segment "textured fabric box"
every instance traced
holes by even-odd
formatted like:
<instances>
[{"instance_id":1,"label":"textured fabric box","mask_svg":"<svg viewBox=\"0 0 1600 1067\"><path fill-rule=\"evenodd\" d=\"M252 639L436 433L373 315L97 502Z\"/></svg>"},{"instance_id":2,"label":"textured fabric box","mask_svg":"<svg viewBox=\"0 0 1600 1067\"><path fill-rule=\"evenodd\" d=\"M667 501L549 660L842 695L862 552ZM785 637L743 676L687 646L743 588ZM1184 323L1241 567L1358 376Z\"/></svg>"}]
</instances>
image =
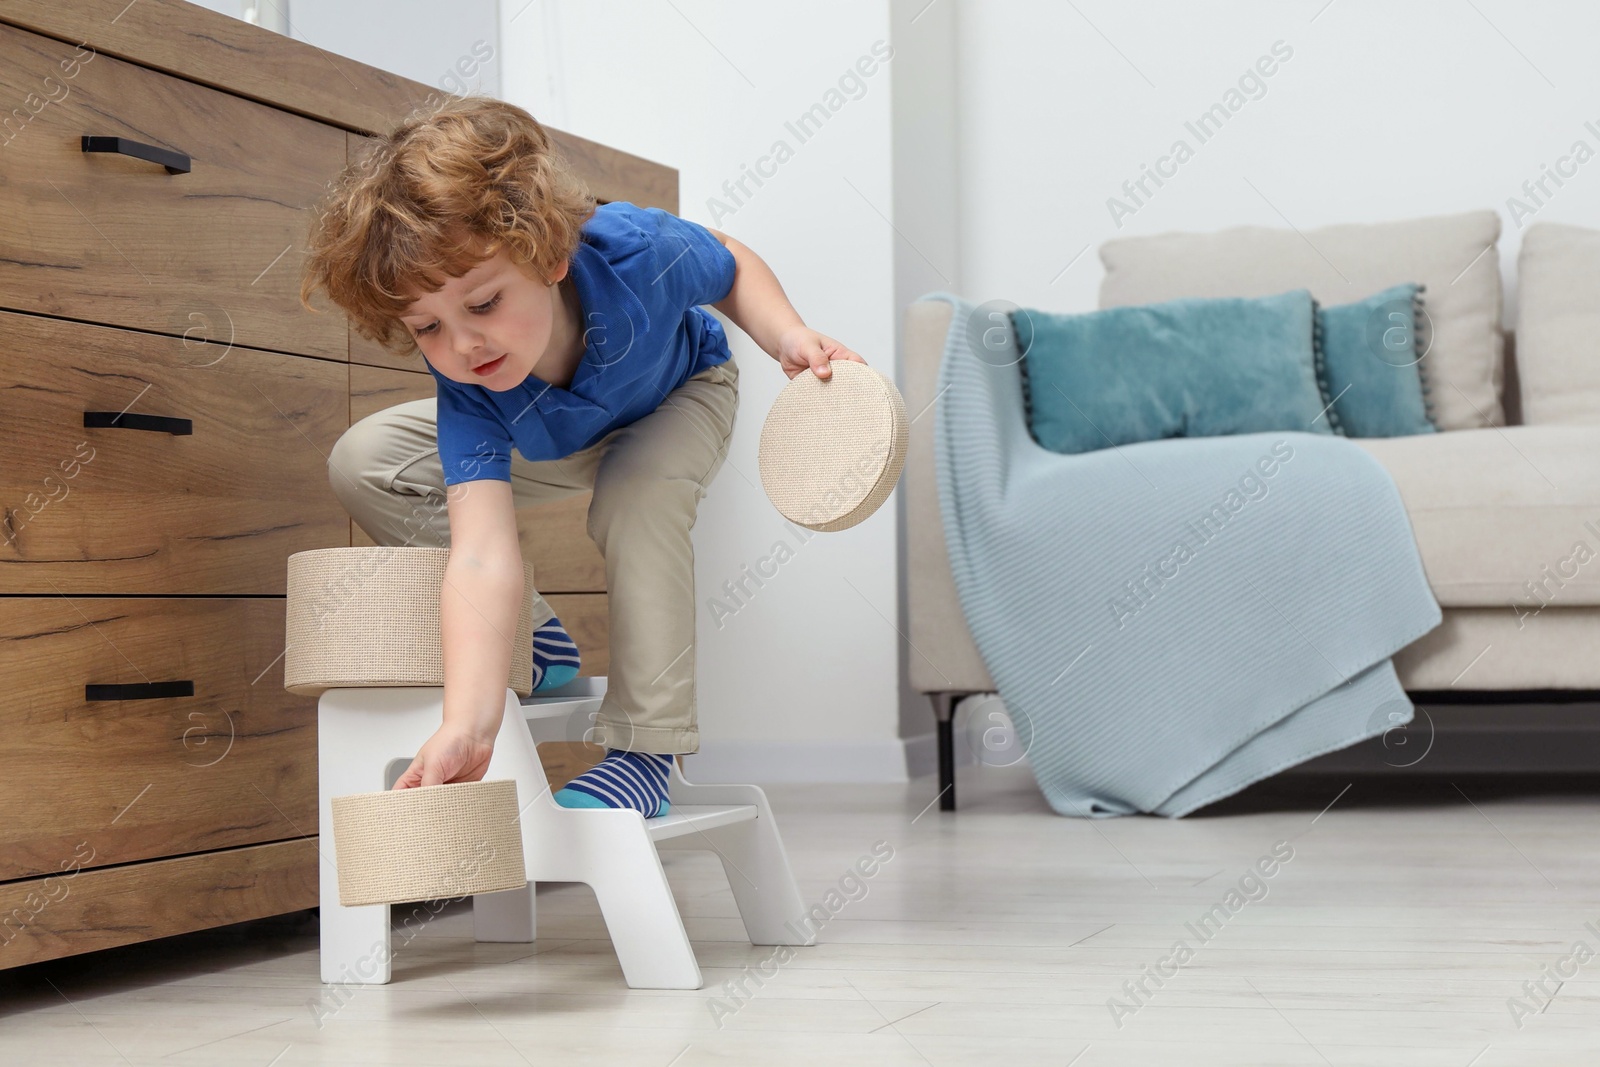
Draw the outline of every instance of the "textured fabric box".
<instances>
[{"instance_id":1,"label":"textured fabric box","mask_svg":"<svg viewBox=\"0 0 1600 1067\"><path fill-rule=\"evenodd\" d=\"M1517 333L1517 366L1523 421L1529 425L1559 423L1600 424L1600 230L1565 224L1542 222L1531 224L1523 235L1518 261L1519 307Z\"/></svg>"},{"instance_id":2,"label":"textured fabric box","mask_svg":"<svg viewBox=\"0 0 1600 1067\"><path fill-rule=\"evenodd\" d=\"M1421 370L1431 384L1435 426L1443 430L1505 425L1502 405L1503 339L1500 332L1501 290L1496 244L1502 223L1494 210L1370 224L1342 224L1307 230L1246 226L1209 233L1178 233L1109 239L1098 249L1105 271L1098 300L1102 308L1193 297L1260 296L1304 286L1324 306L1353 303L1394 284L1414 282L1424 285L1434 342Z\"/></svg>"},{"instance_id":3,"label":"textured fabric box","mask_svg":"<svg viewBox=\"0 0 1600 1067\"><path fill-rule=\"evenodd\" d=\"M301 551L288 556L285 624L284 687L290 694L316 697L331 687L443 686L444 682L440 600L451 549L426 546L341 546ZM506 685L524 697L532 691L532 604L535 592L530 581L523 592Z\"/></svg>"},{"instance_id":4,"label":"textured fabric box","mask_svg":"<svg viewBox=\"0 0 1600 1067\"><path fill-rule=\"evenodd\" d=\"M1260 298L1187 299L1083 313L1055 313L1023 308L1012 313L1018 349L1024 353L1030 428L1041 447L1060 453L1081 453L1140 441L1286 430L1314 433L1334 433L1323 413L1326 402L1315 365L1313 303L1306 289Z\"/></svg>"},{"instance_id":5,"label":"textured fabric box","mask_svg":"<svg viewBox=\"0 0 1600 1067\"><path fill-rule=\"evenodd\" d=\"M340 906L349 907L447 899L524 887L527 883L517 789L514 779L494 779L334 796L331 801Z\"/></svg>"}]
</instances>

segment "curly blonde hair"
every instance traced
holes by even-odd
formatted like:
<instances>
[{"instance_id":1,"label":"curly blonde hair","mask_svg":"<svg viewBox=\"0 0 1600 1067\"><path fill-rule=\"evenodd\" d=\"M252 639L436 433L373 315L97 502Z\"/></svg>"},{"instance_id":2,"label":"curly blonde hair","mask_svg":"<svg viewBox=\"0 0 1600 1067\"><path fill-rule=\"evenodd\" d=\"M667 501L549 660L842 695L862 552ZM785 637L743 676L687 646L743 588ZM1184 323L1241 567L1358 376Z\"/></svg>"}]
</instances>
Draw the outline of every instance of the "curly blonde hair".
<instances>
[{"instance_id":1,"label":"curly blonde hair","mask_svg":"<svg viewBox=\"0 0 1600 1067\"><path fill-rule=\"evenodd\" d=\"M487 97L469 95L419 107L338 175L317 205L309 233L299 300L310 311L309 297L320 287L346 312L360 334L404 356L416 352L416 341L398 318L418 292L437 292L448 278L460 277L504 246L521 269L546 281L576 250L582 224L593 214L597 200L554 148L546 129L523 108Z\"/></svg>"}]
</instances>

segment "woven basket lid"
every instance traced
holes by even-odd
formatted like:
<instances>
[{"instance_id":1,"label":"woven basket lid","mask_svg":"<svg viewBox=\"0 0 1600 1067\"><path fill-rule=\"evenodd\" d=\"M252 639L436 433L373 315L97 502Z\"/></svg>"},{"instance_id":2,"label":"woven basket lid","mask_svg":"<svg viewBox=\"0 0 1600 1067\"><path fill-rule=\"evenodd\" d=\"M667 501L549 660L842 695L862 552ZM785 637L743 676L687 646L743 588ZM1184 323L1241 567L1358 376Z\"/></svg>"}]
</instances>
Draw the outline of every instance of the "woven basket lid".
<instances>
[{"instance_id":1,"label":"woven basket lid","mask_svg":"<svg viewBox=\"0 0 1600 1067\"><path fill-rule=\"evenodd\" d=\"M492 779L331 797L340 904L345 907L438 900L525 887L527 881L515 779Z\"/></svg>"},{"instance_id":2,"label":"woven basket lid","mask_svg":"<svg viewBox=\"0 0 1600 1067\"><path fill-rule=\"evenodd\" d=\"M903 399L891 380L870 366L850 360L833 360L829 379L819 379L810 368L797 374L776 398L763 424L759 447L759 472L766 493L782 516L808 529L830 532L846 529L868 518L894 490L904 464L910 430Z\"/></svg>"},{"instance_id":3,"label":"woven basket lid","mask_svg":"<svg viewBox=\"0 0 1600 1067\"><path fill-rule=\"evenodd\" d=\"M444 682L439 607L449 548L372 546L305 550L288 556L284 686L291 693L314 696L335 687L442 686ZM512 646L508 687L524 696L532 693L532 582L527 582Z\"/></svg>"}]
</instances>

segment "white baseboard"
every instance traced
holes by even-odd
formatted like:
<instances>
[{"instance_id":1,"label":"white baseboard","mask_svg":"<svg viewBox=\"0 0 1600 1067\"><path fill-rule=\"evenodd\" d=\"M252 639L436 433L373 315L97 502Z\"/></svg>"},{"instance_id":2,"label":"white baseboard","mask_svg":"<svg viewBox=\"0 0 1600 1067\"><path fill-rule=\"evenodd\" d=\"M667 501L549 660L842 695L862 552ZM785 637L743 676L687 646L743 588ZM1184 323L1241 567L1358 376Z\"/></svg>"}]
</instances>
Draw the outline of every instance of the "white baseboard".
<instances>
[{"instance_id":1,"label":"white baseboard","mask_svg":"<svg viewBox=\"0 0 1600 1067\"><path fill-rule=\"evenodd\" d=\"M699 752L683 757L684 776L695 783L895 783L937 773L937 739L934 731L908 738L878 741L843 742L703 741ZM956 766L976 763L965 735L958 731L953 741Z\"/></svg>"},{"instance_id":2,"label":"white baseboard","mask_svg":"<svg viewBox=\"0 0 1600 1067\"><path fill-rule=\"evenodd\" d=\"M684 777L695 783L895 783L937 772L937 735L931 732L911 738L850 742L703 741L698 752L683 756ZM523 706L552 706L574 701L598 701L606 692L608 680L605 676L581 676L559 687L521 698ZM974 762L965 737L958 730L954 745L957 765Z\"/></svg>"},{"instance_id":3,"label":"white baseboard","mask_svg":"<svg viewBox=\"0 0 1600 1067\"><path fill-rule=\"evenodd\" d=\"M699 752L683 756L684 776L695 783L891 783L907 781L907 745L900 739L852 742L702 741Z\"/></svg>"}]
</instances>

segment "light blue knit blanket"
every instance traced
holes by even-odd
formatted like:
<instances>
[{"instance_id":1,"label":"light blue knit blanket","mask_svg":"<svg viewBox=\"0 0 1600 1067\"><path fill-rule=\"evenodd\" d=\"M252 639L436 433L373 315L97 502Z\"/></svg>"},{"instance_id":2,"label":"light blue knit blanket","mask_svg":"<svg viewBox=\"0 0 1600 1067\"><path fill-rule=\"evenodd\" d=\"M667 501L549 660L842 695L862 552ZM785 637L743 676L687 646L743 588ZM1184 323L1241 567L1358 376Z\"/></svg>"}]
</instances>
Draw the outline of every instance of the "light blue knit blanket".
<instances>
[{"instance_id":1,"label":"light blue knit blanket","mask_svg":"<svg viewBox=\"0 0 1600 1067\"><path fill-rule=\"evenodd\" d=\"M1146 812L1178 818L1297 763L1407 724L1414 712L1388 657L1441 622L1400 496L1389 474L1359 446L1339 436L1291 431L1149 441L1067 456L1038 447L1026 428L1019 353L997 354L992 341L976 343L975 305L947 292L924 295L954 304L933 412L940 509L955 583L966 621L1048 802L1059 815L1106 816Z\"/></svg>"}]
</instances>

